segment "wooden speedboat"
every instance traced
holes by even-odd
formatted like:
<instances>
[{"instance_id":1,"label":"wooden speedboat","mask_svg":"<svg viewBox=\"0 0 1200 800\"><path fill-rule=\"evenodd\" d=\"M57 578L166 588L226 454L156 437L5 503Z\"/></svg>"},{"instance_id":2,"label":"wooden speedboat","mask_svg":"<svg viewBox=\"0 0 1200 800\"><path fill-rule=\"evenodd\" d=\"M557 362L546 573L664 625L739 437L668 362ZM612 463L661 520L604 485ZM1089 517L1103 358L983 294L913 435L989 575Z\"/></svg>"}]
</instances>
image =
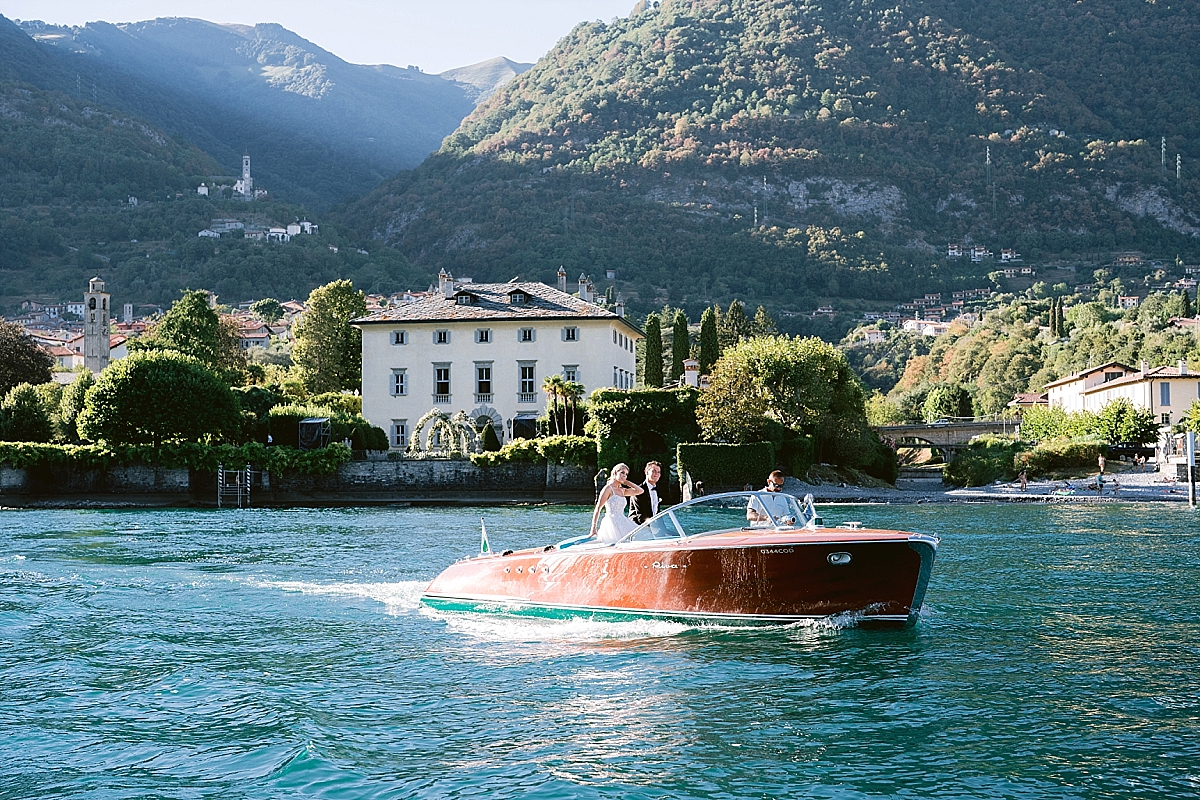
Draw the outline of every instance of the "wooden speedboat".
<instances>
[{"instance_id":1,"label":"wooden speedboat","mask_svg":"<svg viewBox=\"0 0 1200 800\"><path fill-rule=\"evenodd\" d=\"M587 617L615 621L649 617L672 620L772 624L847 614L862 622L913 625L923 602L939 539L925 534L863 528L856 523L829 529L823 526L809 495L802 503L789 494L758 492L738 492L698 498L665 510L613 545L575 539L540 548L482 554L452 564L431 582L421 600L426 606L447 611L482 611L555 617Z\"/></svg>"}]
</instances>

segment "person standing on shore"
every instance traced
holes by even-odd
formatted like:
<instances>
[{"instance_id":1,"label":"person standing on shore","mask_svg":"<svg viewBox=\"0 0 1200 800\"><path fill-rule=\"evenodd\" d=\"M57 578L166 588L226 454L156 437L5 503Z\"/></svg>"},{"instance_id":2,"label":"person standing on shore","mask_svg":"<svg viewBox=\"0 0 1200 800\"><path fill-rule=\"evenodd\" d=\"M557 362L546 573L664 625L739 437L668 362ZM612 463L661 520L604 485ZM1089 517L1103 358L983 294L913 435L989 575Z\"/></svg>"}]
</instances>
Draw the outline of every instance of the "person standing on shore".
<instances>
[{"instance_id":1,"label":"person standing on shore","mask_svg":"<svg viewBox=\"0 0 1200 800\"><path fill-rule=\"evenodd\" d=\"M1106 462L1106 457L1102 454L1098 456L1098 461L1099 471L1102 476L1105 470Z\"/></svg>"},{"instance_id":2,"label":"person standing on shore","mask_svg":"<svg viewBox=\"0 0 1200 800\"><path fill-rule=\"evenodd\" d=\"M1022 469L1019 474L1020 490L1024 493L1027 489L1028 477L1026 469Z\"/></svg>"}]
</instances>

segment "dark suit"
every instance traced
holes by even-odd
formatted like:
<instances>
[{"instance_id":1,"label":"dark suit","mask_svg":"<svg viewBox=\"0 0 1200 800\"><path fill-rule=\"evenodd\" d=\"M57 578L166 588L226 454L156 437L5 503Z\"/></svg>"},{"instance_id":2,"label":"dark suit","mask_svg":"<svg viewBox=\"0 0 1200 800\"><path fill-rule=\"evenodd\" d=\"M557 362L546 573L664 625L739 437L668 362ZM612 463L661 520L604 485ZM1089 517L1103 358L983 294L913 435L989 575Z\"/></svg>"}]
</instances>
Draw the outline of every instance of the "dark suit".
<instances>
[{"instance_id":1,"label":"dark suit","mask_svg":"<svg viewBox=\"0 0 1200 800\"><path fill-rule=\"evenodd\" d=\"M644 490L641 494L629 498L629 516L638 525L642 524L653 516L652 503L650 493L650 486L646 481L639 485ZM659 511L663 508L661 489L656 485L655 489L659 499Z\"/></svg>"}]
</instances>

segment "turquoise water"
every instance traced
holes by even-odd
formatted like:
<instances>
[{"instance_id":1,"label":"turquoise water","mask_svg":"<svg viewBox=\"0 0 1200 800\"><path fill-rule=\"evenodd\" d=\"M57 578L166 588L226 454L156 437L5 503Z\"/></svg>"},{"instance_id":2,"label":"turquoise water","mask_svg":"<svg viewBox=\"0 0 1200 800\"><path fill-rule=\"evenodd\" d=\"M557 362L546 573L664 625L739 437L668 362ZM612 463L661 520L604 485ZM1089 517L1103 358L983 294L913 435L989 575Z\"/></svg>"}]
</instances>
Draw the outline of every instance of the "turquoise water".
<instances>
[{"instance_id":1,"label":"turquoise water","mask_svg":"<svg viewBox=\"0 0 1200 800\"><path fill-rule=\"evenodd\" d=\"M1200 797L1200 518L1177 507L896 506L826 508L825 518L936 533L944 538L920 624L903 631L860 630L843 621L763 630L697 628L665 623L547 622L439 615L417 608L420 590L446 563L477 550L479 516L485 515L493 548L552 542L586 525L588 510L559 508L242 511L11 511L0 513L0 797L173 798L573 798L960 797L1033 798Z\"/></svg>"}]
</instances>

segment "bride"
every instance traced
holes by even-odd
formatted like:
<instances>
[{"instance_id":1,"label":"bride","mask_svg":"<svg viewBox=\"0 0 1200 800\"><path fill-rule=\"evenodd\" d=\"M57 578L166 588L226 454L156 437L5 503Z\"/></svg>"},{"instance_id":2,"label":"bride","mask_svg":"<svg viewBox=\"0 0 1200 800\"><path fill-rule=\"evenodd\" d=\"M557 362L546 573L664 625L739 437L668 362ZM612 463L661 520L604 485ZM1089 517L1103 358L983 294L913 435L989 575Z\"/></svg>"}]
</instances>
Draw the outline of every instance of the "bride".
<instances>
[{"instance_id":1,"label":"bride","mask_svg":"<svg viewBox=\"0 0 1200 800\"><path fill-rule=\"evenodd\" d=\"M593 513L590 536L601 542L612 543L619 541L638 526L625 515L626 498L639 495L644 491L641 487L628 481L629 467L623 463L619 463L612 468L610 478L601 491ZM602 507L606 513L597 530L597 523Z\"/></svg>"}]
</instances>

